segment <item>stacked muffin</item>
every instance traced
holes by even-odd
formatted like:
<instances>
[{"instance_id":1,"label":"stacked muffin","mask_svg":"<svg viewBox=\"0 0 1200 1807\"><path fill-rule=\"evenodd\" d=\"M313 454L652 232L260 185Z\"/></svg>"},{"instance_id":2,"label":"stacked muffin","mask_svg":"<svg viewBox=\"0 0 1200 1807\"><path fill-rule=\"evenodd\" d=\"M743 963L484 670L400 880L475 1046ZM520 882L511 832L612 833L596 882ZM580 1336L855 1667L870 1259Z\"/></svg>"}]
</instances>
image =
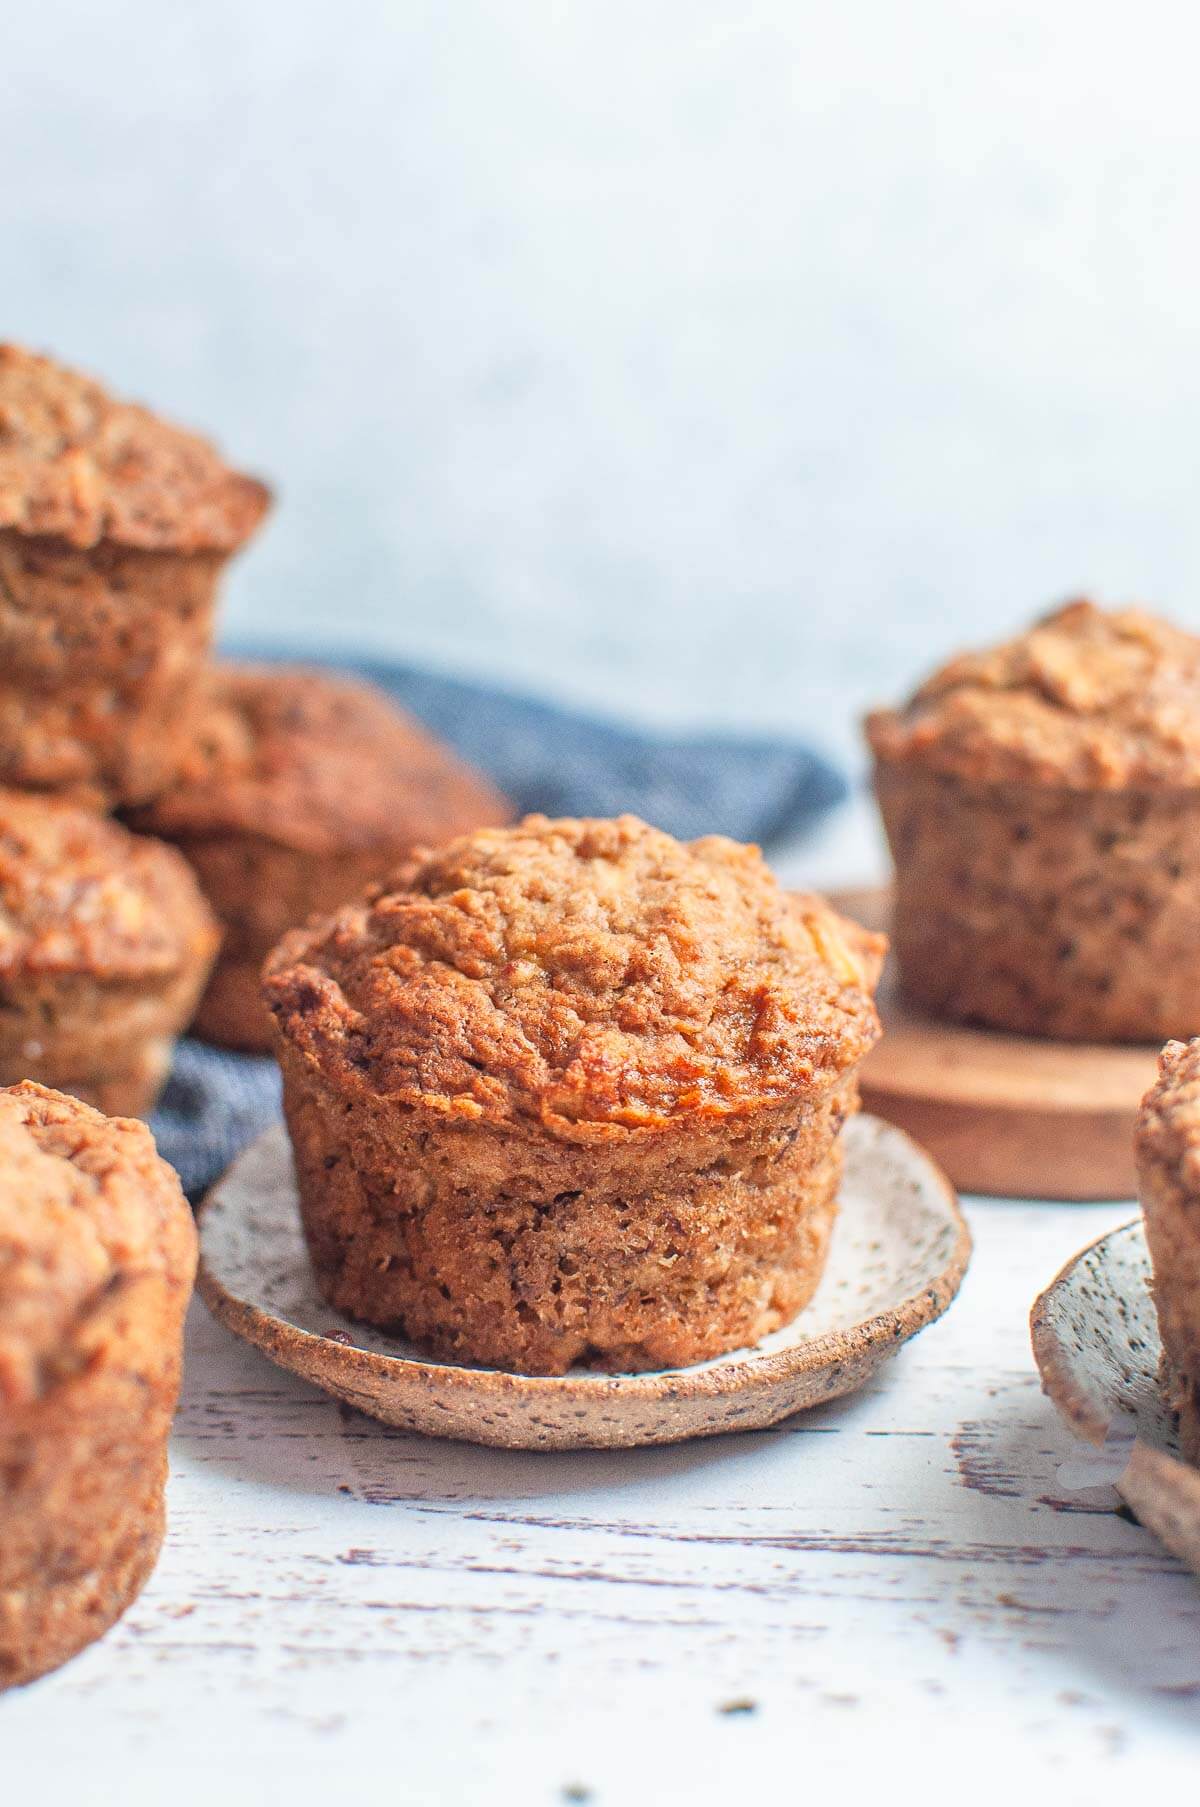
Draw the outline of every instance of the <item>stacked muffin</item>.
<instances>
[{"instance_id":1,"label":"stacked muffin","mask_svg":"<svg viewBox=\"0 0 1200 1807\"><path fill-rule=\"evenodd\" d=\"M219 575L260 524L271 501L266 485L229 469L210 444L108 394L97 384L46 359L3 345L0 375L0 1081L41 1080L116 1112L145 1113L162 1085L174 1041L202 1000L197 1030L239 1048L266 1048L268 1023L258 995L258 967L284 929L354 893L422 840L506 818L508 804L371 687L312 672L213 666L210 649Z\"/></svg>"}]
</instances>

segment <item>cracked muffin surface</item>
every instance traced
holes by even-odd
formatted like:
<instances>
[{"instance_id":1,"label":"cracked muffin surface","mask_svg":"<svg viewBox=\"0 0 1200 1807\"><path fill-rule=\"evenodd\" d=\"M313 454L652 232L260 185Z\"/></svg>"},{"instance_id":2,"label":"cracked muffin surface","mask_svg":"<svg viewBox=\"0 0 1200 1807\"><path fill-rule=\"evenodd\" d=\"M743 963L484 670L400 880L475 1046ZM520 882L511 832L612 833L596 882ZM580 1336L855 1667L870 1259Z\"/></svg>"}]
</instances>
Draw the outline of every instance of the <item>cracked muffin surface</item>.
<instances>
[{"instance_id":1,"label":"cracked muffin surface","mask_svg":"<svg viewBox=\"0 0 1200 1807\"><path fill-rule=\"evenodd\" d=\"M1081 599L1051 612L1026 632L993 649L957 655L920 685L904 709L877 711L867 718L867 736L876 755L891 761L910 760L944 773L985 782L1032 782L1083 788L1134 788L1200 784L1200 639L1140 609L1105 610Z\"/></svg>"},{"instance_id":2,"label":"cracked muffin surface","mask_svg":"<svg viewBox=\"0 0 1200 1807\"><path fill-rule=\"evenodd\" d=\"M202 727L177 782L152 804L127 816L134 828L172 840L185 853L224 928L222 950L197 1014L195 1032L219 1043L250 1050L270 1048L270 1024L262 1002L260 978L264 958L286 930L361 893L414 847L512 817L511 807L495 788L375 686L351 677L304 667L219 663L210 670Z\"/></svg>"},{"instance_id":3,"label":"cracked muffin surface","mask_svg":"<svg viewBox=\"0 0 1200 1807\"><path fill-rule=\"evenodd\" d=\"M0 1687L23 1683L64 1661L107 1629L136 1595L154 1565L162 1537L166 1439L178 1392L183 1322L196 1262L196 1230L176 1177L159 1157L144 1125L106 1117L74 1099L27 1082L0 1092Z\"/></svg>"},{"instance_id":4,"label":"cracked muffin surface","mask_svg":"<svg viewBox=\"0 0 1200 1807\"><path fill-rule=\"evenodd\" d=\"M553 821L533 816L509 829L482 830L405 862L374 895L284 939L265 969L308 1249L321 1291L338 1309L392 1329L449 1358L551 1375L577 1364L632 1370L686 1364L753 1341L796 1316L820 1282L836 1212L843 1121L857 1106L856 1065L879 1033L872 995L883 943L839 918L818 899L783 893L756 850L713 836L685 845L633 818Z\"/></svg>"},{"instance_id":5,"label":"cracked muffin surface","mask_svg":"<svg viewBox=\"0 0 1200 1807\"><path fill-rule=\"evenodd\" d=\"M756 849L714 836L685 845L631 817L596 822L529 817L517 827L470 835L401 866L375 897L283 942L266 971L267 1003L306 1053L338 1080L429 1109L497 1119L525 1115L560 1124L651 1127L682 1117L732 1114L820 1089L861 1058L878 1033L871 989L877 942L840 920L820 899L783 893Z\"/></svg>"},{"instance_id":6,"label":"cracked muffin surface","mask_svg":"<svg viewBox=\"0 0 1200 1807\"><path fill-rule=\"evenodd\" d=\"M60 539L76 549L92 548L104 539L144 550L231 552L249 538L270 505L270 493L263 483L230 470L207 440L168 423L141 406L113 398L97 381L13 344L0 344L0 528Z\"/></svg>"}]
</instances>

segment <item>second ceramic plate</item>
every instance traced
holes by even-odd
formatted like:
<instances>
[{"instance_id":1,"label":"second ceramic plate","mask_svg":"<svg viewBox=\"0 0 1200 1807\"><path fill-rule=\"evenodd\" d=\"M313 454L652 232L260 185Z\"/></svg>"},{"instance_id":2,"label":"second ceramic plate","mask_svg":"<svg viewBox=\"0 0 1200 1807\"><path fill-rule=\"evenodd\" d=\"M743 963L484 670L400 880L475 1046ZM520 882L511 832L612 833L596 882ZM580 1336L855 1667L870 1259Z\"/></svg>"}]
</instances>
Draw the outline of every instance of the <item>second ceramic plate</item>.
<instances>
[{"instance_id":1,"label":"second ceramic plate","mask_svg":"<svg viewBox=\"0 0 1200 1807\"><path fill-rule=\"evenodd\" d=\"M686 1369L627 1375L575 1371L559 1378L532 1377L430 1360L406 1343L341 1316L320 1299L307 1260L288 1144L282 1127L272 1130L239 1159L202 1208L199 1289L214 1315L281 1366L387 1423L430 1434L513 1448L584 1448L666 1443L733 1430L760 1428L858 1387L907 1339L942 1314L958 1290L970 1253L970 1236L951 1187L929 1157L900 1131L868 1116L848 1124L839 1216L827 1269L813 1302L792 1324L755 1346Z\"/></svg>"}]
</instances>

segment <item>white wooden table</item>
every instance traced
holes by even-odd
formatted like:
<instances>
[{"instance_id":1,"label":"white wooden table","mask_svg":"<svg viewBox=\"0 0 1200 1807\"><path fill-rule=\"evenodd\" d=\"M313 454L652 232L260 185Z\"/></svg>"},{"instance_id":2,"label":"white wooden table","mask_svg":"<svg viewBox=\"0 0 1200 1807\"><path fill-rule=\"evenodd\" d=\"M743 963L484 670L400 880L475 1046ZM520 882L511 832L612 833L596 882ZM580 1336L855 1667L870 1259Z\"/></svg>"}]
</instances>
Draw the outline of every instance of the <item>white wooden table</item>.
<instances>
[{"instance_id":1,"label":"white wooden table","mask_svg":"<svg viewBox=\"0 0 1200 1807\"><path fill-rule=\"evenodd\" d=\"M1137 1526L1116 1515L1103 1467L1090 1466L1039 1392L1025 1325L1032 1297L1081 1244L1132 1214L1132 1207L967 1202L978 1246L958 1304L861 1394L767 1432L655 1451L531 1456L443 1444L391 1431L334 1404L236 1342L193 1306L184 1401L174 1437L168 1546L151 1584L118 1629L57 1675L0 1701L0 1800L150 1807L256 1802L333 1807L348 1801L546 1804L818 1798L957 1801L1026 1779L1065 1801L1118 1799L1136 1785L1195 1777L1200 1756L1200 1587ZM788 876L860 878L862 869L821 870L866 845L851 824Z\"/></svg>"}]
</instances>

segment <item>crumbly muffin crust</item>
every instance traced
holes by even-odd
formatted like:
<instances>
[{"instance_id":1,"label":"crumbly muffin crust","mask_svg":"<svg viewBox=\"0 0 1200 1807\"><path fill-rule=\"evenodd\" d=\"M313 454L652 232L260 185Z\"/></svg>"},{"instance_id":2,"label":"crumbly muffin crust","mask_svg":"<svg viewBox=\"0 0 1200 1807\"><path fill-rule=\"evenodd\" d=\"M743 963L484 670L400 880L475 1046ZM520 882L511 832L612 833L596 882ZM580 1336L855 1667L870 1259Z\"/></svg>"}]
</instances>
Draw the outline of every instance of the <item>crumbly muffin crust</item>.
<instances>
[{"instance_id":1,"label":"crumbly muffin crust","mask_svg":"<svg viewBox=\"0 0 1200 1807\"><path fill-rule=\"evenodd\" d=\"M753 1341L796 1314L817 1287L833 1222L843 1120L857 1105L854 1068L879 1033L871 995L883 947L815 900L782 893L756 851L714 836L685 846L638 821L552 821L532 816L514 828L478 831L433 854L415 854L376 895L283 940L265 969L310 1254L323 1292L340 1310L397 1328L444 1355L532 1372L560 1373L577 1362L628 1369L684 1364Z\"/></svg>"},{"instance_id":2,"label":"crumbly muffin crust","mask_svg":"<svg viewBox=\"0 0 1200 1807\"><path fill-rule=\"evenodd\" d=\"M218 929L186 863L175 850L59 800L0 791L0 1082L33 1077L133 1113L147 1108L163 1079L173 1037L183 1029L216 951Z\"/></svg>"},{"instance_id":3,"label":"crumbly muffin crust","mask_svg":"<svg viewBox=\"0 0 1200 1807\"><path fill-rule=\"evenodd\" d=\"M505 822L512 813L508 800L374 686L363 681L304 667L223 663L211 669L203 727L179 780L153 804L127 817L135 828L176 842L189 860L225 929L221 955L196 1017L197 1033L241 1048L269 1048L271 1032L259 990L263 959L288 928L359 894L417 845L438 842L480 825Z\"/></svg>"},{"instance_id":4,"label":"crumbly muffin crust","mask_svg":"<svg viewBox=\"0 0 1200 1807\"><path fill-rule=\"evenodd\" d=\"M1153 1268L1153 1290L1164 1350L1164 1377L1173 1405L1179 1413L1184 1452L1189 1460L1200 1463L1200 1038L1187 1043L1171 1042L1162 1051L1157 1082L1143 1101L1137 1122L1136 1145L1140 1192Z\"/></svg>"},{"instance_id":5,"label":"crumbly muffin crust","mask_svg":"<svg viewBox=\"0 0 1200 1807\"><path fill-rule=\"evenodd\" d=\"M685 845L635 819L557 821L531 815L515 828L481 831L403 865L377 896L286 938L265 973L267 1003L308 1057L341 1086L376 1092L425 1111L497 1122L528 1116L564 1135L662 1128L680 1120L724 1117L816 1093L852 1068L878 1034L868 978L871 946L845 927L823 901L782 892L757 851L716 835Z\"/></svg>"},{"instance_id":6,"label":"crumbly muffin crust","mask_svg":"<svg viewBox=\"0 0 1200 1807\"><path fill-rule=\"evenodd\" d=\"M269 506L270 493L261 482L229 470L209 442L166 422L139 406L116 400L98 382L13 344L0 344L0 526L31 536L57 538L76 548L92 548L104 540L137 549L230 553L251 536Z\"/></svg>"},{"instance_id":7,"label":"crumbly muffin crust","mask_svg":"<svg viewBox=\"0 0 1200 1807\"><path fill-rule=\"evenodd\" d=\"M927 679L901 711L881 710L867 718L867 735L876 757L888 762L908 762L974 783L1051 785L1071 789L1139 789L1200 786L1200 639L1140 609L1104 611L1084 599L1057 608L1025 633L991 650L959 654Z\"/></svg>"},{"instance_id":8,"label":"crumbly muffin crust","mask_svg":"<svg viewBox=\"0 0 1200 1807\"><path fill-rule=\"evenodd\" d=\"M195 1230L175 1174L157 1157L149 1132L139 1123L107 1119L84 1104L31 1083L0 1091L0 1688L25 1682L62 1662L109 1627L134 1597L153 1566L162 1534L166 1439L178 1391L183 1320L196 1262Z\"/></svg>"}]
</instances>

